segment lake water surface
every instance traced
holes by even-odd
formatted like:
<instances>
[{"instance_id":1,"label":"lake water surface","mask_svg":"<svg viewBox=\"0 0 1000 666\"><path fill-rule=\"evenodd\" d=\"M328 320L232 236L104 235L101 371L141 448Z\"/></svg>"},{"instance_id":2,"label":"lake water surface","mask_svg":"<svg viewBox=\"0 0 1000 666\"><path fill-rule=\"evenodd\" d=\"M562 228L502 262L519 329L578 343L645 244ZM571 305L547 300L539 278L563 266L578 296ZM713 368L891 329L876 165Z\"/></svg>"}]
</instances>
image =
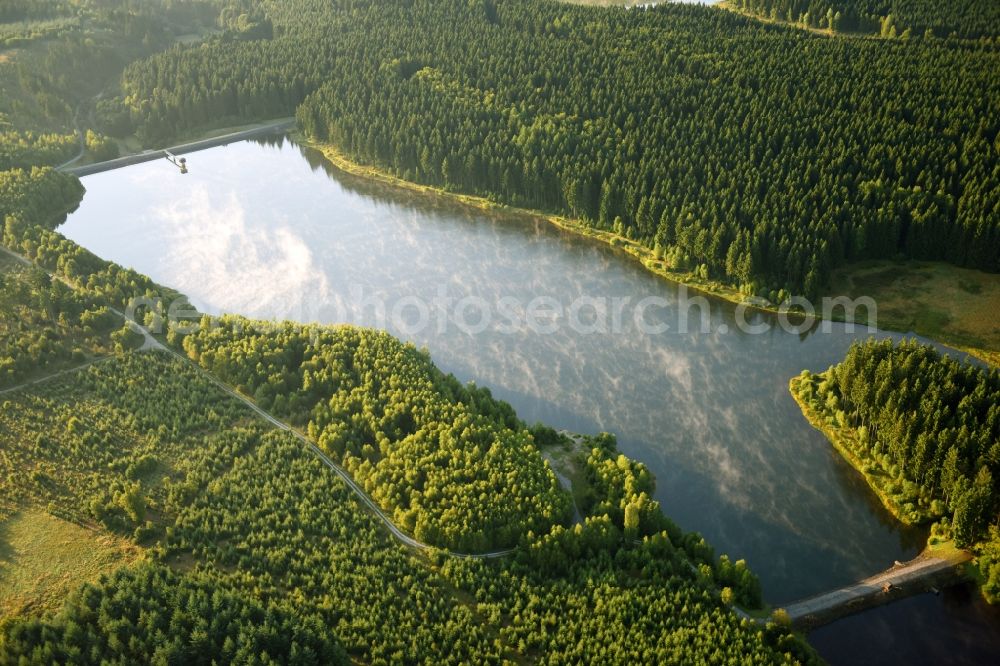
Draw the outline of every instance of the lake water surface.
<instances>
[{"instance_id":1,"label":"lake water surface","mask_svg":"<svg viewBox=\"0 0 1000 666\"><path fill-rule=\"evenodd\" d=\"M856 580L917 554L926 534L901 527L880 505L861 478L805 420L787 391L788 380L803 369L822 370L841 359L853 340L868 336L865 330L795 333L772 326L769 332L753 335L738 331L735 305L709 298L709 333L698 332L698 308L691 310L692 332L678 332L683 297L677 286L652 275L622 253L529 218L489 213L363 181L334 170L311 152L287 142L243 142L188 155L190 173L183 175L164 160L85 177L85 201L59 231L98 255L133 268L188 295L200 311L232 312L254 317L379 325L430 350L437 365L463 379L487 386L515 407L522 418L582 432L614 432L624 453L647 464L657 477L657 497L666 513L686 529L701 531L717 550L746 560L762 580L767 600L778 604ZM506 300L520 317L538 296L566 311L546 330L510 331L499 307L484 315L482 309ZM600 332L602 306L631 298L615 331ZM644 325L669 324L668 332L644 332L634 319L635 303L646 296L661 299L645 311ZM434 308L450 299L443 312L467 314L464 330ZM569 306L579 304L577 326L569 325ZM750 314L750 323L766 323L771 318Z\"/></svg>"}]
</instances>

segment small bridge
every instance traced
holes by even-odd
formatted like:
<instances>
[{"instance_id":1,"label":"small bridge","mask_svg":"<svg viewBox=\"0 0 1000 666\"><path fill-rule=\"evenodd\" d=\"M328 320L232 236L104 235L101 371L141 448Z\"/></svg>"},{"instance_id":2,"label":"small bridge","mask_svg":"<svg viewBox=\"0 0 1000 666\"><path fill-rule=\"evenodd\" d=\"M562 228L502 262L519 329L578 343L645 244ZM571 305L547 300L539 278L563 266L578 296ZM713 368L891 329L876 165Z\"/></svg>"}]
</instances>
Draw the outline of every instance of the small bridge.
<instances>
[{"instance_id":1,"label":"small bridge","mask_svg":"<svg viewBox=\"0 0 1000 666\"><path fill-rule=\"evenodd\" d=\"M284 118L259 125L243 130L175 146L165 149L151 150L102 162L77 166L68 163L59 167L62 172L80 177L150 161L166 158L186 172L186 160L180 155L265 135L283 134L295 126L295 118Z\"/></svg>"},{"instance_id":2,"label":"small bridge","mask_svg":"<svg viewBox=\"0 0 1000 666\"><path fill-rule=\"evenodd\" d=\"M796 629L811 629L828 623L845 616L917 594L953 584L964 578L964 564L973 557L966 551L956 551L943 556L923 554L906 563L897 563L888 570L848 586L801 600L784 607Z\"/></svg>"},{"instance_id":3,"label":"small bridge","mask_svg":"<svg viewBox=\"0 0 1000 666\"><path fill-rule=\"evenodd\" d=\"M164 150L164 152L166 159L179 168L181 174L185 174L188 172L186 164L186 157L178 157L168 150Z\"/></svg>"}]
</instances>

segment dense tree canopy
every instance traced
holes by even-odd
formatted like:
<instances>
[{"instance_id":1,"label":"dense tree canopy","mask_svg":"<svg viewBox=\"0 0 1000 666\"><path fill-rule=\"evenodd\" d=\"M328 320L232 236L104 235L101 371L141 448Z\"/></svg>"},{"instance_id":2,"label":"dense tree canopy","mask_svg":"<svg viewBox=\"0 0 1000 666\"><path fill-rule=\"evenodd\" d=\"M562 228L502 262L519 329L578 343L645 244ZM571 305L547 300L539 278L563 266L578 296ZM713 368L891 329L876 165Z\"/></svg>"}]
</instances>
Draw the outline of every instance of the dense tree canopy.
<instances>
[{"instance_id":1,"label":"dense tree canopy","mask_svg":"<svg viewBox=\"0 0 1000 666\"><path fill-rule=\"evenodd\" d=\"M29 169L33 166L56 165L72 156L76 151L78 144L77 137L71 134L43 133L9 131L0 133L0 172L13 168Z\"/></svg>"},{"instance_id":2,"label":"dense tree canopy","mask_svg":"<svg viewBox=\"0 0 1000 666\"><path fill-rule=\"evenodd\" d=\"M145 565L133 570L123 570L97 585L85 585L69 599L60 614L51 619L16 623L0 642L0 662L30 664L206 664L269 664L330 665L350 663L324 626L303 619L286 610L273 607L265 608L243 596L221 590L215 580L202 576L178 575L166 568Z\"/></svg>"},{"instance_id":3,"label":"dense tree canopy","mask_svg":"<svg viewBox=\"0 0 1000 666\"><path fill-rule=\"evenodd\" d=\"M81 363L91 356L107 351L112 345L109 333L122 322L105 307L96 305L38 269L30 269L16 273L0 273L0 388L14 384L31 373L50 372L72 361Z\"/></svg>"},{"instance_id":4,"label":"dense tree canopy","mask_svg":"<svg viewBox=\"0 0 1000 666\"><path fill-rule=\"evenodd\" d=\"M0 506L36 505L58 507L58 514L81 523L99 523L109 530L129 536L142 527L141 538L154 527L146 519L162 513L166 494L154 481L162 480L163 474L177 469L187 450L205 448L215 455L231 455L235 449L231 443L209 445L202 440L206 429L223 430L245 414L233 399L220 397L217 389L187 366L167 363L158 356L127 355L99 362L59 380L40 385L36 392L23 390L5 394L0 401ZM150 516L142 516L144 509L150 509Z\"/></svg>"},{"instance_id":5,"label":"dense tree canopy","mask_svg":"<svg viewBox=\"0 0 1000 666\"><path fill-rule=\"evenodd\" d=\"M451 549L476 552L514 544L527 531L543 532L568 518L571 502L508 404L493 400L488 390L462 386L452 377L438 372L427 355L385 333L348 327L323 327L288 324L275 327L235 317L218 320L206 318L197 332L183 336L169 335L193 360L256 400L263 407L303 427L315 442L342 464L399 525L420 540Z\"/></svg>"},{"instance_id":6,"label":"dense tree canopy","mask_svg":"<svg viewBox=\"0 0 1000 666\"><path fill-rule=\"evenodd\" d=\"M62 221L66 212L76 207L85 190L77 179L47 168L34 167L30 169L16 169L0 172L0 218L5 219L4 244L10 247L22 239L21 228L36 224L54 226ZM13 227L9 233L7 227Z\"/></svg>"},{"instance_id":7,"label":"dense tree canopy","mask_svg":"<svg viewBox=\"0 0 1000 666\"><path fill-rule=\"evenodd\" d=\"M213 27L224 5L226 0L6 0L0 0L0 87L4 93L0 98L0 127L11 125L17 130L53 131L68 135L76 122L85 120L82 108L102 107L96 98L106 86L115 82L126 63L167 47L185 33L198 34Z\"/></svg>"},{"instance_id":8,"label":"dense tree canopy","mask_svg":"<svg viewBox=\"0 0 1000 666\"><path fill-rule=\"evenodd\" d=\"M858 454L872 468L892 480L890 492L913 515L951 518L951 531L961 545L973 544L985 535L988 524L996 522L1000 500L994 479L1000 478L1000 371L954 360L929 346L907 340L897 345L889 340L854 344L844 361L822 375L803 374L795 389L803 399L823 413L835 427L852 431Z\"/></svg>"},{"instance_id":9,"label":"dense tree canopy","mask_svg":"<svg viewBox=\"0 0 1000 666\"><path fill-rule=\"evenodd\" d=\"M124 103L134 124L149 138L164 137L219 117L258 117L296 112L305 134L333 144L351 157L410 179L537 209L570 215L645 243L674 267L693 269L765 296L781 288L813 296L826 284L831 268L850 260L903 256L944 260L989 271L1000 270L998 124L990 105L1000 97L1000 52L992 44L919 40L903 43L818 37L806 32L768 26L727 11L672 5L646 10L599 10L526 0L474 3L322 3L300 0L297 12L264 3L276 26L271 40L219 40L197 48L179 48L129 66L123 80Z\"/></svg>"},{"instance_id":10,"label":"dense tree canopy","mask_svg":"<svg viewBox=\"0 0 1000 666\"><path fill-rule=\"evenodd\" d=\"M734 0L734 6L765 17L797 23L810 27L854 32L873 33L889 38L932 37L943 38L953 36L967 38L1000 37L1000 5L992 0L949 0L945 3L938 0Z\"/></svg>"},{"instance_id":11,"label":"dense tree canopy","mask_svg":"<svg viewBox=\"0 0 1000 666\"><path fill-rule=\"evenodd\" d=\"M155 663L171 655L186 664L199 657L242 663L328 663L337 659L340 645L353 660L373 664L496 664L506 660L562 664L570 661L792 664L811 660L810 650L779 626L763 629L727 610L713 579L711 551L697 535L685 535L662 517L664 529L636 541L624 534L622 519L590 509L587 529L553 529L569 555L559 570L544 568L530 544L518 557L486 561L458 559L439 554L418 558L397 544L343 483L288 433L277 432L187 364L159 353L131 353L9 397L0 415L0 508L39 502L66 518L89 524L105 511L119 512L106 528L123 530L135 497L143 497L148 527L134 534L154 562L112 576L73 595L61 612L48 619L21 617L0 627L0 663L25 656L29 663ZM604 475L615 498L628 495L633 473L650 483L640 466L618 457L610 437L595 439L594 460L612 459L624 472ZM594 507L614 506L594 494Z\"/></svg>"},{"instance_id":12,"label":"dense tree canopy","mask_svg":"<svg viewBox=\"0 0 1000 666\"><path fill-rule=\"evenodd\" d=\"M712 581L721 589L729 589L728 595L744 608L759 608L762 602L761 585L742 559L733 564L725 554L716 559L712 549L698 533L684 533L661 512L659 503L650 498L654 491L654 479L646 466L618 452L616 439L607 432L594 437L585 437L580 457L585 481L582 510L585 520L569 529L553 528L549 534L537 537L530 535L520 560L537 572L550 575L568 573L582 554L601 552L622 542L651 541L654 548L672 543L677 555L685 556L674 562L695 570L705 581Z\"/></svg>"},{"instance_id":13,"label":"dense tree canopy","mask_svg":"<svg viewBox=\"0 0 1000 666\"><path fill-rule=\"evenodd\" d=\"M74 286L72 293L37 271L2 279L0 305L28 319L0 331L0 364L10 380L82 343L102 346L109 306L122 307L134 296L169 296L147 277L97 258L52 230L83 193L78 181L44 168L71 154L71 126L84 106L102 131L158 143L203 125L295 113L305 134L405 178L577 218L653 247L671 266L696 270L757 293L820 291L831 269L847 260L905 256L1000 270L999 51L985 40L832 40L698 7L598 11L535 0L377 2L365 0L78 1L47 4L0 0L0 21L62 21L24 27L25 50L0 61L0 121L0 214L3 242ZM658 511L648 470L618 453L609 437L593 439L583 461L588 498L581 523L569 525L569 501L526 428L507 405L438 371L425 354L378 331L286 325L264 330L233 316L168 336L190 359L298 427L341 462L399 526L436 545L470 552L518 543L517 555L497 561L414 556L394 542L345 485L290 434L274 431L190 365L157 353L123 354L62 379L4 395L0 412L0 519L32 504L94 529L120 533L149 548L152 563L82 588L54 618L21 618L0 628L0 661L124 663L164 661L337 662L343 653L363 663L637 662L806 663L812 654L782 627L742 621L726 604L759 604L760 586L743 562L718 557L698 535L684 534ZM997 510L994 479L1000 465L997 374L950 361L920 347L861 345L824 378L803 377L802 394L839 427L852 428L865 453L917 512L944 516L960 543L979 541ZM973 36L992 20L986 11L954 25L895 3L887 35L920 25ZM202 33L210 22L221 32L201 44L177 47L127 66L117 99L93 96L129 62L166 47L187 29ZM84 141L96 155L112 145L95 134ZM989 580L1000 579L989 551L983 561Z\"/></svg>"}]
</instances>

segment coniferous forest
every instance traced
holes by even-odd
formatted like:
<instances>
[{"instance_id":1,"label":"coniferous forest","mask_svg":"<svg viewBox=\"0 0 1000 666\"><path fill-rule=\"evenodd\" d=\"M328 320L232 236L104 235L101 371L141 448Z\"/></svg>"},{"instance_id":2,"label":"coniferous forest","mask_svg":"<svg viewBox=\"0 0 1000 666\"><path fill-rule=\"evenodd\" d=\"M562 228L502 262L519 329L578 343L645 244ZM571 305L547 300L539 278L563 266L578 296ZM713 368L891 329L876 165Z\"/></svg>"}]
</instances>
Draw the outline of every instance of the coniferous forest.
<instances>
[{"instance_id":1,"label":"coniferous forest","mask_svg":"<svg viewBox=\"0 0 1000 666\"><path fill-rule=\"evenodd\" d=\"M994 38L1000 35L1000 8L994 3L977 0L953 0L944 4L933 0L732 0L736 7L760 16L813 28L841 32L858 32L892 39L977 38Z\"/></svg>"},{"instance_id":2,"label":"coniferous forest","mask_svg":"<svg viewBox=\"0 0 1000 666\"><path fill-rule=\"evenodd\" d=\"M572 217L645 243L668 261L765 296L778 289L814 297L824 288L833 268L849 260L904 257L941 260L994 272L998 271L998 125L988 106L997 96L998 55L992 41L928 40L908 42L833 39L764 24L730 13L683 7L605 11L536 1L448 3L419 1L408 3L305 4L302 12L275 11L272 40L223 41L195 49L176 49L130 66L123 76L123 101L131 121L154 141L217 116L256 117L296 113L305 134L338 147L351 158L384 167L400 177Z\"/></svg>"},{"instance_id":3,"label":"coniferous forest","mask_svg":"<svg viewBox=\"0 0 1000 666\"><path fill-rule=\"evenodd\" d=\"M804 371L790 386L806 409L819 415L818 427L832 429L836 438L845 445L870 482L901 519L911 523L933 522L932 539L951 538L959 545L981 553L985 595L995 603L1000 597L1000 530L1000 497L996 480L1000 474L1000 372L995 368L984 368L943 355L932 346L908 340L898 343L871 340L853 345L843 361L820 375Z\"/></svg>"},{"instance_id":4,"label":"coniferous forest","mask_svg":"<svg viewBox=\"0 0 1000 666\"><path fill-rule=\"evenodd\" d=\"M743 564L717 557L698 535L681 533L645 496L652 482L640 464L613 463L614 438L595 439L590 456L595 501L582 523L568 529L559 524L545 537L531 537L514 556L492 560L462 559L439 552L420 558L397 545L342 482L288 434L274 430L184 362L156 352L132 353L112 358L28 392L4 396L0 499L4 517L29 503L40 503L67 521L96 525L146 548L148 562L76 590L58 612L40 620L29 615L6 623L0 636L0 661L37 663L174 662L332 663L346 654L369 663L492 663L519 658L555 663L601 659L663 663L694 658L715 664L748 657L756 663L791 663L812 658L809 650L779 624L762 629L738 619L721 598L729 595L749 605L759 600L759 588ZM657 631L631 620L639 612ZM480 395L483 415L492 402Z\"/></svg>"},{"instance_id":5,"label":"coniferous forest","mask_svg":"<svg viewBox=\"0 0 1000 666\"><path fill-rule=\"evenodd\" d=\"M842 362L822 375L803 374L798 387L801 396L830 416L837 427L855 429L858 451L869 464L893 479L909 511L918 521L922 512L931 517L950 516L959 542L966 546L982 538L997 511L993 478L1000 473L1000 378L995 369L988 370L944 356L930 346L910 341L896 345L888 341L856 343Z\"/></svg>"},{"instance_id":6,"label":"coniferous forest","mask_svg":"<svg viewBox=\"0 0 1000 666\"><path fill-rule=\"evenodd\" d=\"M0 242L0 361L0 664L400 664L600 663L809 664L820 660L782 612L770 614L760 582L745 561L717 553L699 534L682 530L654 498L656 481L646 465L623 454L612 434L575 437L523 421L509 404L438 369L429 353L377 330L204 316L189 307L186 321L166 323L163 304L181 295L133 269L103 260L56 230L85 197L84 186L64 168L169 145L220 128L294 115L300 137L396 178L565 218L644 246L663 264L771 301L827 294L834 270L862 260L927 260L996 274L1000 269L1000 7L991 0L731 0L724 9L685 5L600 8L533 0L0 0ZM792 379L792 391L810 421L833 439L896 518L973 552L985 597L1000 600L1000 375L920 343L857 342L836 367ZM17 560L20 530L30 531L41 569L85 563L54 581ZM149 338L121 315L135 297L148 299L138 322L164 334ZM570 458L575 475L567 489L549 460L554 450ZM139 217L119 224L141 234Z\"/></svg>"}]
</instances>

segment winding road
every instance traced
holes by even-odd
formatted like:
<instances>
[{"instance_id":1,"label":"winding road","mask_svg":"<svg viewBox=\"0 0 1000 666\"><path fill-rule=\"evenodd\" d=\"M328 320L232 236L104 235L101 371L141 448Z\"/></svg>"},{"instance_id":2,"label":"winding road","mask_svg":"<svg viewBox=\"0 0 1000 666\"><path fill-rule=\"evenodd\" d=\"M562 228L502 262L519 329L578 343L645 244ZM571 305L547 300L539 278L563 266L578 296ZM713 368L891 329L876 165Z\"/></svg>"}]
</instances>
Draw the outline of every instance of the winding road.
<instances>
[{"instance_id":1,"label":"winding road","mask_svg":"<svg viewBox=\"0 0 1000 666\"><path fill-rule=\"evenodd\" d=\"M405 545L418 550L439 550L453 557L479 559L494 559L512 554L517 548L510 548L481 553L465 553L441 549L413 538L395 525L379 506L355 481L347 471L333 461L301 432L263 409L250 399L229 386L186 357L164 345L145 329L132 321L133 326L147 338L147 343L158 351L164 352L188 364L223 391L240 401L262 418L278 429L290 433L303 443L325 465L339 476L349 488L383 523L393 537ZM124 319L124 314L119 313Z\"/></svg>"},{"instance_id":2,"label":"winding road","mask_svg":"<svg viewBox=\"0 0 1000 666\"><path fill-rule=\"evenodd\" d=\"M146 338L142 350L153 350L166 353L190 366L220 389L244 404L259 416L278 429L290 433L306 446L325 465L339 476L353 493L381 520L393 537L405 545L418 550L439 550L453 557L479 559L494 559L512 554L517 548L502 549L483 553L464 553L438 548L415 539L396 526L372 498L359 486L347 471L333 461L317 446L298 430L266 411L246 396L235 390L185 356L163 344L146 329L133 320L127 318L123 312L110 308L117 314L132 325L133 329L142 334Z\"/></svg>"},{"instance_id":3,"label":"winding road","mask_svg":"<svg viewBox=\"0 0 1000 666\"><path fill-rule=\"evenodd\" d=\"M784 608L795 627L802 628L819 626L843 616L930 589L934 585L952 582L961 575L962 565L972 556L961 551L949 557L921 556L907 563L898 563L888 570L854 584L790 604ZM494 559L515 553L516 547L481 553L464 553L441 549L417 540L398 527L344 469L333 461L302 433L263 409L250 399L223 382L190 359L165 345L142 326L115 308L109 308L145 338L139 352L154 351L166 353L190 366L220 389L241 402L260 417L278 429L292 434L327 467L334 472L374 515L379 519L394 538L404 545L419 551L437 550L455 558ZM0 395L26 388L59 376L80 370L111 357L100 357L83 364L0 391ZM1 245L0 250L29 266L33 262ZM75 288L73 284L49 272L50 277ZM742 618L751 619L740 609L734 609Z\"/></svg>"},{"instance_id":4,"label":"winding road","mask_svg":"<svg viewBox=\"0 0 1000 666\"><path fill-rule=\"evenodd\" d=\"M111 311L130 324L134 331L144 336L144 342L138 352L156 351L165 353L187 364L220 389L244 404L259 416L278 429L290 433L306 446L325 465L339 476L349 488L385 526L394 538L406 546L422 551L437 550L453 557L468 559L494 559L507 556L515 552L516 548L501 549L483 553L465 553L443 549L422 542L407 534L394 523L377 504L355 481L347 471L333 461L301 432L263 409L250 399L223 382L187 357L166 346L145 328L116 308L108 307ZM107 356L91 360L82 365L67 369L0 391L0 395L20 390L65 374L81 370L98 362L114 358ZM23 264L33 265L28 259L0 245L0 250ZM76 287L59 276L49 273L51 279L60 281L75 289Z\"/></svg>"}]
</instances>

